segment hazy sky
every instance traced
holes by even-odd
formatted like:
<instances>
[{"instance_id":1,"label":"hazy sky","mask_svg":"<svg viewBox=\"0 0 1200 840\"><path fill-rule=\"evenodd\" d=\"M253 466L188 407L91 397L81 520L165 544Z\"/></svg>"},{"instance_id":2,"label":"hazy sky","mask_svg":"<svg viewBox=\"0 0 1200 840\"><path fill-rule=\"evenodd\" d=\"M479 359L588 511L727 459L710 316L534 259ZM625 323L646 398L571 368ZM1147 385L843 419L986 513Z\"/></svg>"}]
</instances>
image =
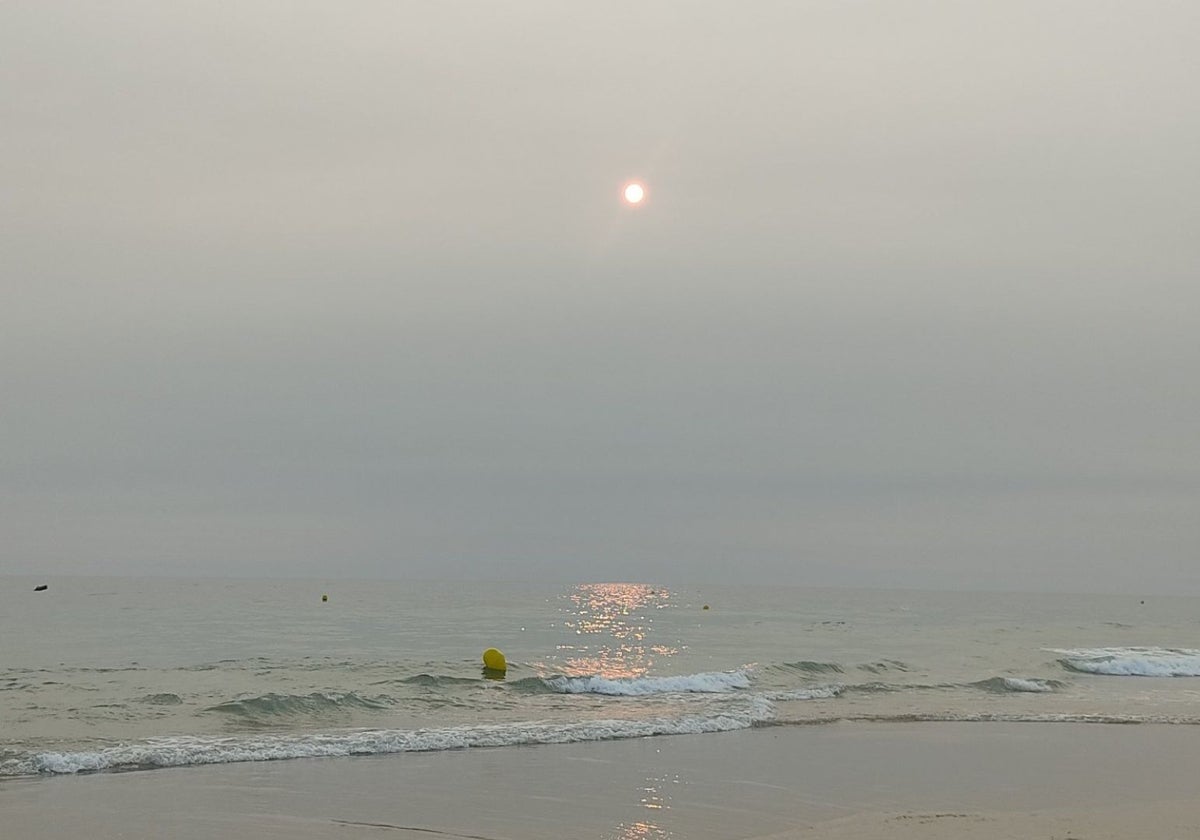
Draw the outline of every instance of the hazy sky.
<instances>
[{"instance_id":1,"label":"hazy sky","mask_svg":"<svg viewBox=\"0 0 1200 840\"><path fill-rule=\"evenodd\" d=\"M1200 3L1185 2L602 2L62 2L0 2L0 572L598 579L1200 592ZM647 184L645 206L624 207L619 190L632 177Z\"/></svg>"}]
</instances>

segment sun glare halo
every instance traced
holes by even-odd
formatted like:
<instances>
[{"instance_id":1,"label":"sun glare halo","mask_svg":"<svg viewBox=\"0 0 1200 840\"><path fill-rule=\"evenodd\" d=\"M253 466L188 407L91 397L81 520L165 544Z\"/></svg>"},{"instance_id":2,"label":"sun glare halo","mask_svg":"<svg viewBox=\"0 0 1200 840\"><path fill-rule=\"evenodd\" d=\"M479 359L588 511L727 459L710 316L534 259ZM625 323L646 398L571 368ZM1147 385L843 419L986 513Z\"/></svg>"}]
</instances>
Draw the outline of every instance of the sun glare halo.
<instances>
[{"instance_id":1,"label":"sun glare halo","mask_svg":"<svg viewBox=\"0 0 1200 840\"><path fill-rule=\"evenodd\" d=\"M627 203L633 205L641 204L645 197L645 188L639 183L633 182L626 185L623 192L624 198Z\"/></svg>"}]
</instances>

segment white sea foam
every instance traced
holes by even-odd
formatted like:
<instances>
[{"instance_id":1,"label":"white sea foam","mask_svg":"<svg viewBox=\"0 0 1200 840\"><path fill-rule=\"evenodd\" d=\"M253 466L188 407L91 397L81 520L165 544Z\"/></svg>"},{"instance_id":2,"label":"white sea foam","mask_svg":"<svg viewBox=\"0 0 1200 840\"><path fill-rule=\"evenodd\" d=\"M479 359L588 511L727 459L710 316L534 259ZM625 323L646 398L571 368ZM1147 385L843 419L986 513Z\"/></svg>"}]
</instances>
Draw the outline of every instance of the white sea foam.
<instances>
[{"instance_id":1,"label":"white sea foam","mask_svg":"<svg viewBox=\"0 0 1200 840\"><path fill-rule=\"evenodd\" d=\"M1046 680L1005 677L1003 680L1003 685L1007 690L1016 692L1039 693L1048 693L1054 691L1054 686Z\"/></svg>"},{"instance_id":2,"label":"white sea foam","mask_svg":"<svg viewBox=\"0 0 1200 840\"><path fill-rule=\"evenodd\" d=\"M0 762L0 776L43 774L66 774L114 769L146 769L163 767L321 757L388 754L392 753L609 740L652 736L709 733L745 729L772 717L775 709L761 697L752 697L741 707L712 714L638 720L601 720L571 723L533 722L417 730L377 730L305 735L270 735L216 738L189 736L154 738L144 742L76 752L43 752Z\"/></svg>"},{"instance_id":3,"label":"white sea foam","mask_svg":"<svg viewBox=\"0 0 1200 840\"><path fill-rule=\"evenodd\" d=\"M1151 647L1130 647L1126 648L1049 649L1062 656L1061 662L1068 668L1081 672L1106 675L1160 677L1191 677L1200 676L1200 649L1175 649Z\"/></svg>"},{"instance_id":4,"label":"white sea foam","mask_svg":"<svg viewBox=\"0 0 1200 840\"><path fill-rule=\"evenodd\" d=\"M578 677L553 677L543 680L547 685L556 691L573 694L595 694L615 696L639 696L676 693L722 693L750 687L750 680L744 671L703 673L679 676L645 677L626 679L611 679L598 676Z\"/></svg>"}]
</instances>

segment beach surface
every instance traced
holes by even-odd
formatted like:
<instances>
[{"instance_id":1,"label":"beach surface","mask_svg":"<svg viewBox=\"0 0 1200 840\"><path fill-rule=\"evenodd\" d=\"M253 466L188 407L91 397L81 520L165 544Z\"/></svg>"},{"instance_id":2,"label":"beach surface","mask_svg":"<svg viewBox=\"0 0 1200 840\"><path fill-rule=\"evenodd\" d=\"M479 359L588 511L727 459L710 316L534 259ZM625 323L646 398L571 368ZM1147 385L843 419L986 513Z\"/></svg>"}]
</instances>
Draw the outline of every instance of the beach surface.
<instances>
[{"instance_id":1,"label":"beach surface","mask_svg":"<svg viewBox=\"0 0 1200 840\"><path fill-rule=\"evenodd\" d=\"M1200 837L1200 801L1194 796L1200 772L1200 728L1181 726L1052 723L848 723L822 726L768 727L739 732L543 746L203 766L61 777L11 779L0 783L4 836L31 840L87 835L90 839L173 837L402 838L462 837L513 840L572 837L737 839L744 838L1045 838L1083 840Z\"/></svg>"}]
</instances>

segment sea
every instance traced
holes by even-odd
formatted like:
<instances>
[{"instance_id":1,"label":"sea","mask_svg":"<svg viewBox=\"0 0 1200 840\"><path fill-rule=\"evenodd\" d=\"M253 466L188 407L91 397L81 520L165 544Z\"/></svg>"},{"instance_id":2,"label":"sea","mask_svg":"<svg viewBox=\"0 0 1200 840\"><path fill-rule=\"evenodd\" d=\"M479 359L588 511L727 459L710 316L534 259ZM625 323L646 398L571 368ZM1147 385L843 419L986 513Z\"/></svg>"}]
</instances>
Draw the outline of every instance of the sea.
<instances>
[{"instance_id":1,"label":"sea","mask_svg":"<svg viewBox=\"0 0 1200 840\"><path fill-rule=\"evenodd\" d=\"M536 583L266 580L185 580L158 578L4 577L0 579L0 778L131 770L191 765L485 749L612 739L687 736L761 727L828 725L846 721L942 721L1192 725L1200 722L1200 638L1200 598L673 585L669 582ZM481 654L491 647L504 652L506 672L484 671Z\"/></svg>"}]
</instances>

